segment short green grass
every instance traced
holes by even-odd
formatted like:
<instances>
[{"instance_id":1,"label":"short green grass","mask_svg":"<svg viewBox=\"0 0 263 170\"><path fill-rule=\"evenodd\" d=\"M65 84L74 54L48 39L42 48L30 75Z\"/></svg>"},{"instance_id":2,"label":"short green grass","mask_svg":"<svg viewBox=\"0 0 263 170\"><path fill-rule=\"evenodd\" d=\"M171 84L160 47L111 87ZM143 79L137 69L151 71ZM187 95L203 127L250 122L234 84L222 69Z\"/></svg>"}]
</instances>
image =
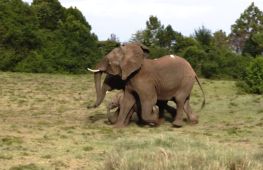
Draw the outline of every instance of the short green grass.
<instances>
[{"instance_id":1,"label":"short green grass","mask_svg":"<svg viewBox=\"0 0 263 170\"><path fill-rule=\"evenodd\" d=\"M205 108L198 113L200 121L196 126L187 124L181 128L173 128L168 120L159 127L155 128L146 126L142 127L132 122L128 127L121 129L116 129L106 123L105 104L115 92L108 93L106 99L99 108L87 110L86 106L92 104L95 100L94 84L92 75L64 75L13 73L0 72L0 169L10 169L15 170L30 169L34 170L43 169L118 169L122 170L129 169L184 169L217 170L228 169L232 170L263 169L263 96L243 94L236 89L234 81L201 80L206 95L207 103ZM194 111L199 110L202 102L202 96L199 88L195 85L191 101ZM173 106L173 103L168 103Z\"/></svg>"}]
</instances>

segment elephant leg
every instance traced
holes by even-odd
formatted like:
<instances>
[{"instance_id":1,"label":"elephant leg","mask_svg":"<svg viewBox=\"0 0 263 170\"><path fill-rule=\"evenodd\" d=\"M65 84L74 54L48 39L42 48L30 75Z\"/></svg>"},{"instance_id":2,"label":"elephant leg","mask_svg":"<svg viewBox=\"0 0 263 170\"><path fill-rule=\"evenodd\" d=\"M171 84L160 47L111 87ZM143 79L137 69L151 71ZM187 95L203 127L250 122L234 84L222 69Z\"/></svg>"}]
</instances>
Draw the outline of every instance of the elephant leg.
<instances>
[{"instance_id":1,"label":"elephant leg","mask_svg":"<svg viewBox=\"0 0 263 170\"><path fill-rule=\"evenodd\" d=\"M185 102L184 106L184 110L187 115L187 116L189 120L192 124L197 124L198 123L198 119L197 115L193 112L192 111L190 104L190 98L188 97Z\"/></svg>"},{"instance_id":2,"label":"elephant leg","mask_svg":"<svg viewBox=\"0 0 263 170\"><path fill-rule=\"evenodd\" d=\"M177 112L175 118L173 122L173 125L176 127L181 127L183 124L183 115L185 103L187 100L188 103L186 103L189 107L189 101L189 97L195 81L194 77L190 76L188 76L183 79L181 83L181 87L177 92L174 97L177 105ZM191 113L188 107L186 113L190 115L191 116ZM193 117L189 117L191 118Z\"/></svg>"},{"instance_id":3,"label":"elephant leg","mask_svg":"<svg viewBox=\"0 0 263 170\"><path fill-rule=\"evenodd\" d=\"M119 108L113 113L108 113L107 117L108 115L108 120L111 124L115 124L117 121L119 115L120 109Z\"/></svg>"},{"instance_id":4,"label":"elephant leg","mask_svg":"<svg viewBox=\"0 0 263 170\"><path fill-rule=\"evenodd\" d=\"M150 124L152 123L156 125L160 124L159 123L159 110L158 106L155 105L155 104L157 100L155 97L156 100L154 100L154 98L151 100L141 100L142 106L142 111L141 115L143 120L146 122L150 123Z\"/></svg>"},{"instance_id":5,"label":"elephant leg","mask_svg":"<svg viewBox=\"0 0 263 170\"><path fill-rule=\"evenodd\" d=\"M129 116L129 114L132 109L133 105L134 107L135 101L134 97L131 93L131 92L125 89L123 100L120 103L120 111L117 122L115 125L115 127L120 128L125 126L125 121L128 121L126 120Z\"/></svg>"},{"instance_id":6,"label":"elephant leg","mask_svg":"<svg viewBox=\"0 0 263 170\"><path fill-rule=\"evenodd\" d=\"M157 105L159 108L159 124L163 122L164 120L164 112L165 106L166 106L168 101L159 101L161 100L157 101Z\"/></svg>"},{"instance_id":7,"label":"elephant leg","mask_svg":"<svg viewBox=\"0 0 263 170\"><path fill-rule=\"evenodd\" d=\"M131 110L129 112L126 119L125 118L125 123L124 123L126 127L128 125L132 116L135 111L134 106L133 106Z\"/></svg>"},{"instance_id":8,"label":"elephant leg","mask_svg":"<svg viewBox=\"0 0 263 170\"><path fill-rule=\"evenodd\" d=\"M184 101L186 100L180 99L176 99L177 111L176 115L172 124L176 127L180 127L183 126L183 117L184 105Z\"/></svg>"},{"instance_id":9,"label":"elephant leg","mask_svg":"<svg viewBox=\"0 0 263 170\"><path fill-rule=\"evenodd\" d=\"M170 112L171 117L174 119L177 111L176 108L172 107L167 104L165 107L165 109L169 114Z\"/></svg>"}]
</instances>

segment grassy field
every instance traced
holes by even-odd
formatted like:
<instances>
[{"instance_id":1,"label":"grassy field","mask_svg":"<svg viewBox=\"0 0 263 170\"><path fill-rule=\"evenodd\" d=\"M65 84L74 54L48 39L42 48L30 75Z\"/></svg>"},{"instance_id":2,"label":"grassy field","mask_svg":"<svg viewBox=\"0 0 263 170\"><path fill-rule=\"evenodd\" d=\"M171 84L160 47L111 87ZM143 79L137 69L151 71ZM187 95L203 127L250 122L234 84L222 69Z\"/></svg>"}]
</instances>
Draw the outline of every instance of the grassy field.
<instances>
[{"instance_id":1,"label":"grassy field","mask_svg":"<svg viewBox=\"0 0 263 170\"><path fill-rule=\"evenodd\" d=\"M173 128L167 113L167 121L159 127L155 128L146 126L142 127L133 122L126 128L116 129L106 123L105 104L115 92L110 92L101 107L94 109L86 109L87 105L92 104L95 100L94 84L92 75L60 75L40 74L8 73L0 72L0 169L9 169L16 170L29 169L33 170L44 169L110 169L159 170L166 169L221 170L225 169L236 170L263 170L263 96L243 94L237 91L234 81L200 80L206 93L207 103L206 107L199 113L200 123L194 126L187 124L181 128ZM195 86L191 102L194 110L199 110L202 101L202 97L199 87Z\"/></svg>"}]
</instances>

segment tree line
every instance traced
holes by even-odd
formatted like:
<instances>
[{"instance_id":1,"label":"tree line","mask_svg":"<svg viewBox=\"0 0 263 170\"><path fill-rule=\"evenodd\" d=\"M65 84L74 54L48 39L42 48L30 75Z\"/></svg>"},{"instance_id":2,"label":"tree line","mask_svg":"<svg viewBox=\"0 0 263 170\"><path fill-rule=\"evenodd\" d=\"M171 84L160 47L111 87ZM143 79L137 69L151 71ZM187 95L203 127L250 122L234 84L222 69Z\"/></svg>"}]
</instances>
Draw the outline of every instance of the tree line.
<instances>
[{"instance_id":1,"label":"tree line","mask_svg":"<svg viewBox=\"0 0 263 170\"><path fill-rule=\"evenodd\" d=\"M83 15L77 8L66 8L62 6L58 0L34 0L30 5L20 0L0 0L0 70L4 71L60 73L85 73L87 67L91 67L104 55L120 44L115 36L112 35L107 41L99 41L97 36L91 32L92 28ZM150 16L143 30L139 30L131 36L130 41L143 43L150 48L150 58L157 58L166 54L174 54L182 56L190 62L198 74L206 78L226 78L242 80L248 83L240 83L241 86L247 89L256 82L263 82L263 13L253 2L240 16L231 27L231 33L227 35L223 30L213 32L204 26L195 29L191 36L184 36L179 32L174 30L171 25L164 26L156 16ZM257 87L252 91L258 93L263 93L263 84L258 83ZM249 83L248 79L256 79Z\"/></svg>"},{"instance_id":2,"label":"tree line","mask_svg":"<svg viewBox=\"0 0 263 170\"><path fill-rule=\"evenodd\" d=\"M97 44L98 40L97 36L91 32L91 27L79 10L71 7L67 9L61 6L58 0L34 0L31 5L26 3L21 0L0 0L0 53L1 57L0 64L0 70L7 71L35 72L62 73L83 73L86 67L92 65L101 54Z\"/></svg>"}]
</instances>

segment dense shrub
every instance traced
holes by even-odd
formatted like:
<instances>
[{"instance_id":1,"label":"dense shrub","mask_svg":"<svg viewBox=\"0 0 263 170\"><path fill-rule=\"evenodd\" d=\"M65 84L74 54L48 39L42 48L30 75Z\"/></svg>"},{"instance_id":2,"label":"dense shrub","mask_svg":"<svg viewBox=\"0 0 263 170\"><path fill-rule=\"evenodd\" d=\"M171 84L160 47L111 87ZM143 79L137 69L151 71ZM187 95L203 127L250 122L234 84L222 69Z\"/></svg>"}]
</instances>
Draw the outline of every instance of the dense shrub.
<instances>
[{"instance_id":1,"label":"dense shrub","mask_svg":"<svg viewBox=\"0 0 263 170\"><path fill-rule=\"evenodd\" d=\"M170 54L169 50L164 48L153 46L155 47L150 47L149 50L150 48L150 53L149 57L152 58L158 58L162 56Z\"/></svg>"},{"instance_id":2,"label":"dense shrub","mask_svg":"<svg viewBox=\"0 0 263 170\"><path fill-rule=\"evenodd\" d=\"M97 36L91 32L91 27L79 10L75 8L64 8L58 0L34 0L31 5L26 3L21 0L12 0L8 1L4 0L0 0L0 70L5 71L35 72L70 73L86 73L86 68L93 66L101 54L100 50L97 46Z\"/></svg>"},{"instance_id":3,"label":"dense shrub","mask_svg":"<svg viewBox=\"0 0 263 170\"><path fill-rule=\"evenodd\" d=\"M32 53L28 55L28 57L23 60L16 65L15 70L15 71L28 72L43 73L47 73L54 72L54 71L51 66L51 64L47 62L42 55L35 52L32 52Z\"/></svg>"},{"instance_id":4,"label":"dense shrub","mask_svg":"<svg viewBox=\"0 0 263 170\"><path fill-rule=\"evenodd\" d=\"M202 66L201 71L202 75L206 78L212 78L219 74L219 67L217 63L215 62L206 62L208 63L204 63Z\"/></svg>"},{"instance_id":5,"label":"dense shrub","mask_svg":"<svg viewBox=\"0 0 263 170\"><path fill-rule=\"evenodd\" d=\"M246 92L258 94L263 94L263 55L252 60L248 66L245 69L244 73L241 77L241 79L242 81L238 83L238 86L245 90Z\"/></svg>"},{"instance_id":6,"label":"dense shrub","mask_svg":"<svg viewBox=\"0 0 263 170\"><path fill-rule=\"evenodd\" d=\"M207 55L205 51L203 49L199 48L196 46L191 46L187 48L182 54L183 57L188 61L189 61L195 71L199 74L201 73L201 68L203 64L206 59Z\"/></svg>"}]
</instances>

